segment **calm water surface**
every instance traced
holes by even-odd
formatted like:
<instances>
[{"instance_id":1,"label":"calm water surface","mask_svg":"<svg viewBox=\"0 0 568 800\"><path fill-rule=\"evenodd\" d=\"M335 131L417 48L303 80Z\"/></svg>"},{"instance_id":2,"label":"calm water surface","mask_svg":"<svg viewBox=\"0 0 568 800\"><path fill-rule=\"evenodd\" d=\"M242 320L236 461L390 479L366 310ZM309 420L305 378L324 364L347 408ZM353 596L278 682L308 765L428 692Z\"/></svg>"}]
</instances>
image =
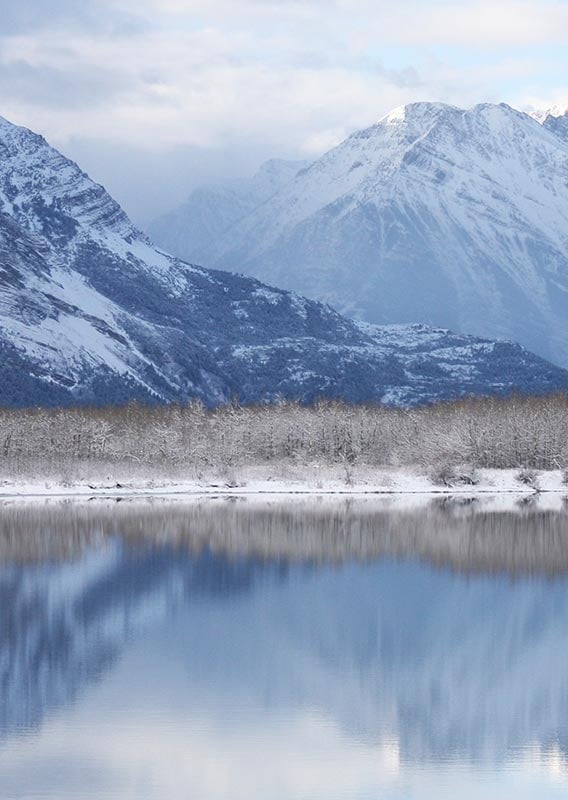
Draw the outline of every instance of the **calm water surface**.
<instances>
[{"instance_id":1,"label":"calm water surface","mask_svg":"<svg viewBox=\"0 0 568 800\"><path fill-rule=\"evenodd\" d=\"M559 798L568 796L568 516L560 500L552 511L536 504L432 502L409 509L392 501L312 501L210 501L192 505L136 502L0 506L0 797L51 800L170 800L423 799Z\"/></svg>"}]
</instances>

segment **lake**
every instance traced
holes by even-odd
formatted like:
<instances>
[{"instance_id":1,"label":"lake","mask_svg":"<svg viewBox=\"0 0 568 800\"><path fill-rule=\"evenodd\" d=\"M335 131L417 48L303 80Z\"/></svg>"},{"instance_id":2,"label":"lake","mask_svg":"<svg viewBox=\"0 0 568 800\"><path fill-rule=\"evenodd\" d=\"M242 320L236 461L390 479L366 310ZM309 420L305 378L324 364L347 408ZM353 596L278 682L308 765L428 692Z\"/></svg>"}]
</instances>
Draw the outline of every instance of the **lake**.
<instances>
[{"instance_id":1,"label":"lake","mask_svg":"<svg viewBox=\"0 0 568 800\"><path fill-rule=\"evenodd\" d=\"M4 503L0 510L0 798L35 800L187 800L350 800L559 798L568 796L568 511L563 500L514 500L268 498L243 500Z\"/></svg>"}]
</instances>

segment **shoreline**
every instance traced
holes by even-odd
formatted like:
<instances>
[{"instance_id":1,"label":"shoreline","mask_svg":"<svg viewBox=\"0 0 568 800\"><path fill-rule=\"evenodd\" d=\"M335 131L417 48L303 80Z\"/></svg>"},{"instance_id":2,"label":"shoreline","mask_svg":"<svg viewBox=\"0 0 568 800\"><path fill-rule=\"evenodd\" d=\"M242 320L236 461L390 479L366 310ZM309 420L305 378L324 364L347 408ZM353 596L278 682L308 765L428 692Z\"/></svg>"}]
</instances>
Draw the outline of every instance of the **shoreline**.
<instances>
[{"instance_id":1,"label":"shoreline","mask_svg":"<svg viewBox=\"0 0 568 800\"><path fill-rule=\"evenodd\" d=\"M225 480L217 478L183 479L153 479L118 477L88 480L38 479L38 478L6 480L0 483L0 501L18 499L76 499L97 498L108 499L133 498L146 499L156 498L195 499L208 497L243 498L276 496L329 497L395 497L399 496L464 497L501 496L535 497L543 494L568 496L568 488L562 471L535 471L534 480L529 484L519 481L519 470L498 470L480 469L475 472L476 483L458 483L438 485L422 471L388 469L358 468L356 476L342 479L331 469L314 477L314 469L307 466L288 470L290 475L279 477L262 477L261 472L269 472L266 468L244 468L237 479Z\"/></svg>"}]
</instances>

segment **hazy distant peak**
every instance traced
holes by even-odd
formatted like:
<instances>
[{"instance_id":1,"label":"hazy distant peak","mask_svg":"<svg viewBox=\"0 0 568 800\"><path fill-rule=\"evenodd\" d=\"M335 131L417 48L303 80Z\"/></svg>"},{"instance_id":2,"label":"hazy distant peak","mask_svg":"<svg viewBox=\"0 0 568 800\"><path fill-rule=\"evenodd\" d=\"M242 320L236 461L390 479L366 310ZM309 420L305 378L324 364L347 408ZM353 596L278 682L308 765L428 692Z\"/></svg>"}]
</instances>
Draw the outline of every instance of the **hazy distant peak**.
<instances>
[{"instance_id":1,"label":"hazy distant peak","mask_svg":"<svg viewBox=\"0 0 568 800\"><path fill-rule=\"evenodd\" d=\"M167 242L166 248L175 255L187 259L191 249L191 262L209 265L208 252L212 244L225 232L256 209L289 183L303 170L310 166L311 162L306 160L290 160L274 158L264 162L251 177L234 179L215 184L203 185L193 190L182 206L162 216L149 226L150 236L159 243Z\"/></svg>"},{"instance_id":2,"label":"hazy distant peak","mask_svg":"<svg viewBox=\"0 0 568 800\"><path fill-rule=\"evenodd\" d=\"M293 173L298 171L311 163L309 160L290 160L274 158L266 161L261 165L257 171L257 174L268 173L272 174L276 173L280 174L285 173Z\"/></svg>"},{"instance_id":3,"label":"hazy distant peak","mask_svg":"<svg viewBox=\"0 0 568 800\"><path fill-rule=\"evenodd\" d=\"M545 123L548 118L553 118L568 117L568 103L564 104L557 104L547 109L539 109L528 112L530 113L528 114L542 124Z\"/></svg>"}]
</instances>

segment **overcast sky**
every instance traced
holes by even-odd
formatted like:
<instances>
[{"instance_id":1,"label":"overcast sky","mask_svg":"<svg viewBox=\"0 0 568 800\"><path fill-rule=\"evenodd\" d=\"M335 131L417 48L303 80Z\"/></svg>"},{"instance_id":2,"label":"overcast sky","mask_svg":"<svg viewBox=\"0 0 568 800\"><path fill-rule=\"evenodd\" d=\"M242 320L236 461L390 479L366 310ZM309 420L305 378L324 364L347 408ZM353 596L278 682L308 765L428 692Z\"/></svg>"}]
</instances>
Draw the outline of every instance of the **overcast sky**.
<instances>
[{"instance_id":1,"label":"overcast sky","mask_svg":"<svg viewBox=\"0 0 568 800\"><path fill-rule=\"evenodd\" d=\"M440 100L467 106L480 101L506 101L518 107L540 107L568 101L568 0L230 0L0 0L0 115L39 131L108 187L140 224L177 203L199 182L250 173L265 157L313 157L341 140L354 129L370 125L394 107L413 100Z\"/></svg>"}]
</instances>

